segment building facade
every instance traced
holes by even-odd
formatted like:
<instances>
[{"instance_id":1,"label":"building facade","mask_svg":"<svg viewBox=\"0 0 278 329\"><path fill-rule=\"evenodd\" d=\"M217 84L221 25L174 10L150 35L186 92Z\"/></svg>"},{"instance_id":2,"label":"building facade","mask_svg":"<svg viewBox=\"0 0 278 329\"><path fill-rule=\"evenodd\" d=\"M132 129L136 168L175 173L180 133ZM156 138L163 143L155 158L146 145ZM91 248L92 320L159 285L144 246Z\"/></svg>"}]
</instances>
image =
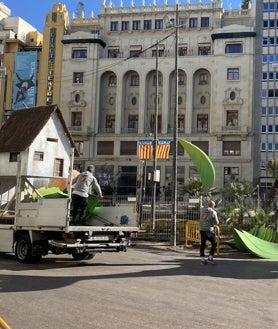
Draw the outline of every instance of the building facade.
<instances>
[{"instance_id":1,"label":"building facade","mask_svg":"<svg viewBox=\"0 0 278 329\"><path fill-rule=\"evenodd\" d=\"M12 110L21 109L27 107L31 107L36 106L38 73L38 64L40 61L40 54L42 47L42 35L31 25L19 17L10 17L11 10L1 3L0 6L0 89L0 126L8 118Z\"/></svg>"},{"instance_id":2,"label":"building facade","mask_svg":"<svg viewBox=\"0 0 278 329\"><path fill-rule=\"evenodd\" d=\"M156 101L158 96L157 126L158 138L171 138L173 134L176 83L175 78L175 29L176 23L179 31L178 46L178 136L194 143L207 153L214 164L216 171L216 187L222 188L230 181L245 181L253 182L255 170L253 142L254 138L253 119L253 93L255 42L255 8L223 11L220 1L206 3L180 4L178 10L178 22L175 21L176 13L176 5L128 7L107 7L103 4L100 14L97 19L79 17L72 20L70 33L63 37L63 55L60 106L75 140L78 144L81 157L77 162L83 169L87 162L93 161L100 177L110 177L110 184L120 194L133 194L141 165L145 167L147 180L153 168L153 160L140 161L138 154L138 145L140 140L153 138L155 129ZM178 184L185 184L188 178L196 175L193 164L183 149L178 147ZM160 186L172 185L172 154L170 150L170 159L158 160L157 166L160 171ZM166 16L172 27L166 26Z\"/></svg>"},{"instance_id":3,"label":"building facade","mask_svg":"<svg viewBox=\"0 0 278 329\"><path fill-rule=\"evenodd\" d=\"M173 137L176 89L178 93L178 137L192 142L208 154L216 169L216 188L223 188L229 181L241 181L256 182L259 176L257 151L258 135L255 131L257 121L254 117L254 92L256 36L255 15L255 6L244 10L224 10L220 0L209 2L178 4L178 20L176 20L176 5L148 5L124 7L107 6L104 0L97 18L80 16L72 19L69 25L68 13L64 5L57 3L47 15L43 36L43 46L39 61L37 105L58 103L81 156L74 163L81 170L93 161L100 182L107 193L116 192L121 195L134 195L143 171L147 184L153 170L153 160L139 160L139 142L144 139L153 140L156 128L158 139ZM177 183L181 185L197 174L192 161L183 149L178 147ZM158 159L157 166L160 172L160 187L172 184L172 161L173 153L171 148L169 159ZM174 79L176 59L178 64L178 79Z\"/></svg>"},{"instance_id":4,"label":"building facade","mask_svg":"<svg viewBox=\"0 0 278 329\"><path fill-rule=\"evenodd\" d=\"M267 163L272 160L277 159L278 153L278 83L278 54L277 50L278 40L278 34L277 30L278 22L278 1L263 0L258 2L256 8L257 31L258 35L257 42L257 53L258 55L256 64L258 71L256 82L256 95L258 98L256 102L256 116L261 119L259 121L260 126L258 128L260 132L260 163L261 175L260 179L261 192L263 196L266 190L270 188L273 182L273 177L266 169Z\"/></svg>"},{"instance_id":5,"label":"building facade","mask_svg":"<svg viewBox=\"0 0 278 329\"><path fill-rule=\"evenodd\" d=\"M62 59L63 47L61 41L66 33L68 33L69 23L68 13L65 5L61 3L53 4L52 10L47 13L43 33L43 45L40 63L40 68L38 86L37 105L39 106L55 104L59 104L60 100L60 95L62 83L61 82Z\"/></svg>"}]
</instances>

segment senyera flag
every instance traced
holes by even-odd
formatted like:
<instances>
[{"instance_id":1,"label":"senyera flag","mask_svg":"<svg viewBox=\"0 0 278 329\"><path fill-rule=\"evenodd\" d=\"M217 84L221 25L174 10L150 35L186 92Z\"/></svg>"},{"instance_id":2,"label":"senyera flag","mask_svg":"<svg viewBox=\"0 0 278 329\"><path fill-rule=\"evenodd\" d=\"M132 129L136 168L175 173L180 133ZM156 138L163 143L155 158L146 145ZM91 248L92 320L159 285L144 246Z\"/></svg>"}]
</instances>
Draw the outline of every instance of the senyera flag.
<instances>
[{"instance_id":1,"label":"senyera flag","mask_svg":"<svg viewBox=\"0 0 278 329\"><path fill-rule=\"evenodd\" d=\"M144 160L152 159L153 157L153 140L149 139L142 139L144 140L139 140L139 159ZM170 146L172 140L168 138L163 138L165 139L158 139L157 147L156 152L156 158L159 159L167 159L169 158Z\"/></svg>"},{"instance_id":2,"label":"senyera flag","mask_svg":"<svg viewBox=\"0 0 278 329\"><path fill-rule=\"evenodd\" d=\"M157 149L156 155L157 159L167 159L169 158L170 146L172 140L168 138L164 138L166 139L160 139L158 140Z\"/></svg>"},{"instance_id":3,"label":"senyera flag","mask_svg":"<svg viewBox=\"0 0 278 329\"><path fill-rule=\"evenodd\" d=\"M144 160L151 159L152 158L153 148L153 141L149 139L142 139L144 140L139 140L139 158L140 160Z\"/></svg>"}]
</instances>

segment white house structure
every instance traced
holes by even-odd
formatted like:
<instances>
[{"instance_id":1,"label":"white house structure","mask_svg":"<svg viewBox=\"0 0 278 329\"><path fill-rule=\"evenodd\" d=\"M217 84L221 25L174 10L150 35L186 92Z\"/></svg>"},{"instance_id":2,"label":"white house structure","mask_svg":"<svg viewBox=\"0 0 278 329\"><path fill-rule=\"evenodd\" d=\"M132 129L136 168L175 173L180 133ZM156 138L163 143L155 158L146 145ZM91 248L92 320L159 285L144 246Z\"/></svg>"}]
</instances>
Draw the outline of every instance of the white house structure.
<instances>
[{"instance_id":1,"label":"white house structure","mask_svg":"<svg viewBox=\"0 0 278 329\"><path fill-rule=\"evenodd\" d=\"M18 167L17 160L19 154L21 159L21 175L26 175L52 177L68 177L70 162L70 156L72 148L74 148L74 144L70 134L66 126L60 110L56 104L50 106L40 107L14 111L9 120L4 124L0 130L0 181L2 176L16 176Z\"/></svg>"}]
</instances>

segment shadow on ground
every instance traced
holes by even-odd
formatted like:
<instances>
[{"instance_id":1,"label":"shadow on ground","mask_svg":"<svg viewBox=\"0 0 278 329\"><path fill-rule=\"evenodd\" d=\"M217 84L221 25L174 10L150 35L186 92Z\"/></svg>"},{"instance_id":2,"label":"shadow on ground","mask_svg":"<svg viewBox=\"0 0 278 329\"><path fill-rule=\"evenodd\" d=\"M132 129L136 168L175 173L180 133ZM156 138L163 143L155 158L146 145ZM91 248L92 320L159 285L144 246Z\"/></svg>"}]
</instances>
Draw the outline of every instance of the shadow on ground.
<instances>
[{"instance_id":1,"label":"shadow on ground","mask_svg":"<svg viewBox=\"0 0 278 329\"><path fill-rule=\"evenodd\" d=\"M217 265L201 265L199 257L193 253L180 252L176 253L169 248L143 248L139 247L135 247L134 252L159 253L159 257L155 263L138 262L130 263L96 263L95 260L77 262L68 257L63 258L51 257L43 258L42 262L36 265L28 264L20 264L15 261L14 256L8 255L1 255L2 260L4 259L6 267L10 271L15 271L14 275L0 274L0 292L35 291L39 291L59 288L71 285L77 282L87 280L104 280L133 278L154 277L188 276L230 278L241 280L269 280L278 278L278 261L268 260L264 260L243 254L242 257L228 257L228 255L217 257ZM82 272L78 271L77 276L62 276L60 271L57 276L41 275L43 270L62 268L75 268L87 267L98 267L98 271L102 267L106 268L105 274L95 274L82 276ZM39 271L39 275L20 274L20 272L35 270ZM107 274L107 267L111 267L111 273ZM125 271L118 271L119 268L125 268Z\"/></svg>"}]
</instances>

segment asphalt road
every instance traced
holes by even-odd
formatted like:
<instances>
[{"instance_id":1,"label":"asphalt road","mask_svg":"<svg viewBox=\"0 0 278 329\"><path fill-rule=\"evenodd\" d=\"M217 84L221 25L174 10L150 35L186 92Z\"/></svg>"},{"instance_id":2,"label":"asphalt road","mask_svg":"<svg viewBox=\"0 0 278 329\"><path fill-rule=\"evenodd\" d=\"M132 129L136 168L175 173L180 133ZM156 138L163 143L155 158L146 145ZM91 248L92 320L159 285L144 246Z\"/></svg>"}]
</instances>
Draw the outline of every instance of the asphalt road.
<instances>
[{"instance_id":1,"label":"asphalt road","mask_svg":"<svg viewBox=\"0 0 278 329\"><path fill-rule=\"evenodd\" d=\"M216 265L200 265L198 251L177 251L163 247L151 248L138 242L137 247L129 248L127 253L109 253L97 254L93 260L79 262L73 261L70 256L46 256L39 265L18 264L12 255L0 255L0 314L13 329L44 329L48 328L63 329L84 328L97 329L204 329L278 329L278 261L264 260L252 257L251 255L227 254L218 257Z\"/></svg>"}]
</instances>

